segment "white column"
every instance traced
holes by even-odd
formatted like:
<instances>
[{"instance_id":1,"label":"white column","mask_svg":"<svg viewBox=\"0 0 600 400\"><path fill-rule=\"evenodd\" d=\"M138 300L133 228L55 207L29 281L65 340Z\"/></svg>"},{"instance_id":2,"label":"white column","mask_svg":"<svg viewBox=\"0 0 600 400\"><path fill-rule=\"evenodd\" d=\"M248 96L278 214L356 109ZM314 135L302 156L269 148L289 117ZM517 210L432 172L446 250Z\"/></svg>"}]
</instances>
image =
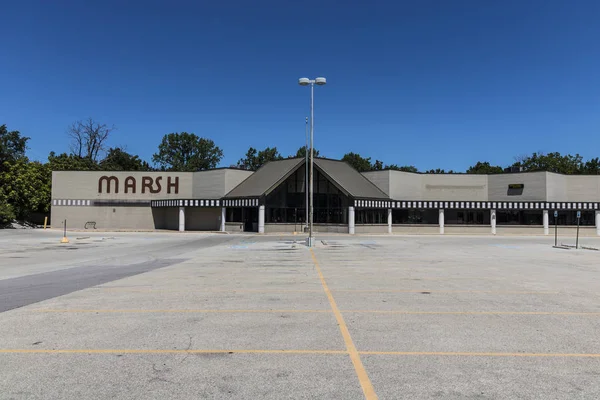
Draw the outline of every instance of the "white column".
<instances>
[{"instance_id":1,"label":"white column","mask_svg":"<svg viewBox=\"0 0 600 400\"><path fill-rule=\"evenodd\" d=\"M221 232L225 232L225 228L226 212L226 207L222 207L221 212L220 230Z\"/></svg>"},{"instance_id":2,"label":"white column","mask_svg":"<svg viewBox=\"0 0 600 400\"><path fill-rule=\"evenodd\" d=\"M265 207L264 205L260 205L259 207L258 222L258 233L264 233L265 227Z\"/></svg>"},{"instance_id":3,"label":"white column","mask_svg":"<svg viewBox=\"0 0 600 400\"><path fill-rule=\"evenodd\" d=\"M547 210L543 210L543 219L544 235L548 235L549 233L549 211Z\"/></svg>"},{"instance_id":4,"label":"white column","mask_svg":"<svg viewBox=\"0 0 600 400\"><path fill-rule=\"evenodd\" d=\"M392 208L388 209L388 215L387 219L388 227L388 234L391 234L392 232Z\"/></svg>"},{"instance_id":5,"label":"white column","mask_svg":"<svg viewBox=\"0 0 600 400\"><path fill-rule=\"evenodd\" d=\"M491 232L494 236L496 233L496 211L497 210L494 209L490 210L491 224Z\"/></svg>"},{"instance_id":6,"label":"white column","mask_svg":"<svg viewBox=\"0 0 600 400\"><path fill-rule=\"evenodd\" d=\"M179 231L181 232L185 231L185 207L179 207Z\"/></svg>"},{"instance_id":7,"label":"white column","mask_svg":"<svg viewBox=\"0 0 600 400\"><path fill-rule=\"evenodd\" d=\"M353 206L350 206L348 209L348 222L349 234L355 234L355 210Z\"/></svg>"},{"instance_id":8,"label":"white column","mask_svg":"<svg viewBox=\"0 0 600 400\"><path fill-rule=\"evenodd\" d=\"M444 209L439 209L439 232L440 234L444 234L445 218Z\"/></svg>"},{"instance_id":9,"label":"white column","mask_svg":"<svg viewBox=\"0 0 600 400\"><path fill-rule=\"evenodd\" d=\"M596 227L597 235L600 236L600 210L596 210L595 213Z\"/></svg>"}]
</instances>

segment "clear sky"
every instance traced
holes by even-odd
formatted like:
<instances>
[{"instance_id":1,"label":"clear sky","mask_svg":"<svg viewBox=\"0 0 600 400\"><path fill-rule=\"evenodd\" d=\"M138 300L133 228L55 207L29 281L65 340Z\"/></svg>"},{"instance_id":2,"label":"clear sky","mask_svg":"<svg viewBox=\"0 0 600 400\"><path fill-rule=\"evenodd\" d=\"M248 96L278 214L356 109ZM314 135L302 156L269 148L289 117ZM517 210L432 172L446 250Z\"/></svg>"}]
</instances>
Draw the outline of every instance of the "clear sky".
<instances>
[{"instance_id":1,"label":"clear sky","mask_svg":"<svg viewBox=\"0 0 600 400\"><path fill-rule=\"evenodd\" d=\"M315 88L315 146L327 157L338 158L350 150L389 163L463 171L480 159L505 166L514 162L514 156L538 151L582 154L586 159L600 155L600 0L417 1L201 1L7 1L1 4L0 65L0 123L31 137L29 156L44 161L50 151L68 151L67 126L87 116L118 127L110 142L149 160L165 133L185 131L213 139L226 153L221 166L233 164L252 146L260 149L275 145L285 157L304 144L304 119L309 111L309 88L297 86L298 77L326 76L328 85Z\"/></svg>"}]
</instances>

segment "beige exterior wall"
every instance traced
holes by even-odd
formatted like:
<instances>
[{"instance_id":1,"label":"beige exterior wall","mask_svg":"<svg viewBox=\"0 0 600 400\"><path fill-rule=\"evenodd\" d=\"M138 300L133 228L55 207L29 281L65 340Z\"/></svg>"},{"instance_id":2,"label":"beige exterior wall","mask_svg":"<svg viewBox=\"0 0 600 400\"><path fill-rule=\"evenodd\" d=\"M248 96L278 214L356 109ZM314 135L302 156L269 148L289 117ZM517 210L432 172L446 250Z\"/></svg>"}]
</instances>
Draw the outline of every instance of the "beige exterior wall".
<instances>
[{"instance_id":1,"label":"beige exterior wall","mask_svg":"<svg viewBox=\"0 0 600 400\"><path fill-rule=\"evenodd\" d=\"M389 180L390 192L390 196L394 199L419 200L422 196L422 175L413 173L398 171L390 171Z\"/></svg>"},{"instance_id":2,"label":"beige exterior wall","mask_svg":"<svg viewBox=\"0 0 600 400\"><path fill-rule=\"evenodd\" d=\"M200 198L217 199L222 197L248 177L253 173L252 171L225 169L219 169L215 170L193 172L193 198Z\"/></svg>"},{"instance_id":3,"label":"beige exterior wall","mask_svg":"<svg viewBox=\"0 0 600 400\"><path fill-rule=\"evenodd\" d=\"M191 207L185 207L185 231L191 230L190 231L196 230L203 231L220 231L221 208L211 207L213 208Z\"/></svg>"},{"instance_id":4,"label":"beige exterior wall","mask_svg":"<svg viewBox=\"0 0 600 400\"><path fill-rule=\"evenodd\" d=\"M567 176L559 174L551 173L546 173L546 201L568 201L567 188L566 180Z\"/></svg>"},{"instance_id":5,"label":"beige exterior wall","mask_svg":"<svg viewBox=\"0 0 600 400\"><path fill-rule=\"evenodd\" d=\"M591 176L565 175L543 172L497 174L493 175L445 174L421 174L387 170L367 172L362 174L371 181L394 200L444 200L451 201L455 200L486 201L530 201L595 202L600 201L600 176ZM522 194L508 189L509 184L525 184Z\"/></svg>"},{"instance_id":6,"label":"beige exterior wall","mask_svg":"<svg viewBox=\"0 0 600 400\"><path fill-rule=\"evenodd\" d=\"M227 169L225 169L225 183L223 196L229 192L254 173L251 171Z\"/></svg>"},{"instance_id":7,"label":"beige exterior wall","mask_svg":"<svg viewBox=\"0 0 600 400\"><path fill-rule=\"evenodd\" d=\"M178 230L179 226L179 211L177 207L166 207L162 208L156 208L151 211L153 216L155 229Z\"/></svg>"},{"instance_id":8,"label":"beige exterior wall","mask_svg":"<svg viewBox=\"0 0 600 400\"><path fill-rule=\"evenodd\" d=\"M422 191L422 200L457 200L488 201L488 177L484 175L448 174L443 175L435 174L423 174Z\"/></svg>"},{"instance_id":9,"label":"beige exterior wall","mask_svg":"<svg viewBox=\"0 0 600 400\"><path fill-rule=\"evenodd\" d=\"M489 199L493 201L546 201L546 172L533 172L531 173L517 173L490 175L488 177L489 190L488 195ZM510 184L525 184L521 194L510 193L508 188Z\"/></svg>"},{"instance_id":10,"label":"beige exterior wall","mask_svg":"<svg viewBox=\"0 0 600 400\"><path fill-rule=\"evenodd\" d=\"M83 229L86 222L95 221L97 229L178 229L179 223L178 207L151 209L149 201L161 199L187 199L191 198L218 199L222 197L233 187L249 176L252 172L237 170L221 169L189 173L153 172L62 171L52 172L52 200L90 200L90 205L74 206L52 206L51 211L55 227L67 218L68 228ZM186 207L186 230L218 230L220 226L221 208ZM137 204L120 205L119 202L141 203ZM113 204L101 204L109 201Z\"/></svg>"},{"instance_id":11,"label":"beige exterior wall","mask_svg":"<svg viewBox=\"0 0 600 400\"><path fill-rule=\"evenodd\" d=\"M600 176L568 176L566 180L566 185L567 201L577 202L582 201L600 201Z\"/></svg>"},{"instance_id":12,"label":"beige exterior wall","mask_svg":"<svg viewBox=\"0 0 600 400\"><path fill-rule=\"evenodd\" d=\"M142 200L165 199L180 199L192 197L192 173L148 172L84 171L55 171L52 175L52 199L76 199L99 200ZM110 194L107 189L107 182L103 181L101 191L99 189L99 181L103 176L118 178L118 194L116 190L116 181L111 181ZM143 190L142 185L145 176L148 184L152 179L152 189L159 192L151 194L148 188ZM170 177L172 183L178 182L178 189L176 194L173 186L169 192L167 185ZM132 188L126 190L125 185L126 181L130 184L135 183L135 194ZM156 182L159 177L160 190ZM134 179L127 180L128 176Z\"/></svg>"},{"instance_id":13,"label":"beige exterior wall","mask_svg":"<svg viewBox=\"0 0 600 400\"><path fill-rule=\"evenodd\" d=\"M486 201L488 196L487 179L487 175L443 174L421 174L398 171L375 171L362 173L366 177L393 199L398 200L463 200Z\"/></svg>"},{"instance_id":14,"label":"beige exterior wall","mask_svg":"<svg viewBox=\"0 0 600 400\"><path fill-rule=\"evenodd\" d=\"M377 171L363 172L362 174L373 183L381 190L389 196L394 197L390 195L390 178L391 170L385 170L383 171Z\"/></svg>"},{"instance_id":15,"label":"beige exterior wall","mask_svg":"<svg viewBox=\"0 0 600 400\"><path fill-rule=\"evenodd\" d=\"M62 223L66 218L68 230L84 230L86 222L96 222L96 229L107 230L115 229L150 230L155 229L155 217L153 214L153 209L149 207L91 207L55 206L52 209L52 219L51 223L52 227L57 228L62 227ZM158 225L156 229L162 229Z\"/></svg>"}]
</instances>

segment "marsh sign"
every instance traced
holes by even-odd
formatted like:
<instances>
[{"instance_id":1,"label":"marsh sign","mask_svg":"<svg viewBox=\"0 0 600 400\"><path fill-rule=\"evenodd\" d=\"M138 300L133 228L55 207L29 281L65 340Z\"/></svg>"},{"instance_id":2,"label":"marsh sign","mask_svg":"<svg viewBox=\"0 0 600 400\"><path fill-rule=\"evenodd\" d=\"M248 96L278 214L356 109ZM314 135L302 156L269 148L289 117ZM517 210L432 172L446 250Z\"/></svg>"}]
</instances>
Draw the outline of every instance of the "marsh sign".
<instances>
[{"instance_id":1,"label":"marsh sign","mask_svg":"<svg viewBox=\"0 0 600 400\"><path fill-rule=\"evenodd\" d=\"M123 193L127 194L130 193L136 195L138 188L142 194L148 193L153 194L158 194L166 190L166 194L178 194L179 190L179 177L166 176L166 183L162 176L155 177L155 178L148 176L142 176L139 182L132 176L127 176L123 182ZM115 194L119 193L121 181L115 176L101 176L98 181L98 193L115 193Z\"/></svg>"}]
</instances>

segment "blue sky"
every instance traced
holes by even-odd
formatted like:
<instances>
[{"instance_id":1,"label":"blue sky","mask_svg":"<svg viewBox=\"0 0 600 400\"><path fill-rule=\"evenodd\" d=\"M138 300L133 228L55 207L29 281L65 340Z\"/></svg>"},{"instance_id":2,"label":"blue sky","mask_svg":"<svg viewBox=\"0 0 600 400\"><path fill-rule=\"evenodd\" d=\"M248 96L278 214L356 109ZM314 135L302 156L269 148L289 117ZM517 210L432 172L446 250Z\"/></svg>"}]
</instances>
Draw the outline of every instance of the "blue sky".
<instances>
[{"instance_id":1,"label":"blue sky","mask_svg":"<svg viewBox=\"0 0 600 400\"><path fill-rule=\"evenodd\" d=\"M286 156L304 144L304 119L309 111L309 90L297 85L298 77L326 76L328 85L315 88L315 145L326 157L337 158L350 151L398 165L415 165L421 170L437 167L462 171L480 159L505 166L513 162L514 156L538 151L582 154L585 158L600 156L600 23L600 1L509 0L505 1L377 1L369 2L315 1L227 1L33 1L3 2L0 47L0 123L31 137L29 156L44 161L50 151L68 151L67 126L87 116L118 127L109 144L125 146L127 150L150 160L164 134L185 131L213 139L224 151L223 167L235 163L252 146L260 149L274 145Z\"/></svg>"}]
</instances>

